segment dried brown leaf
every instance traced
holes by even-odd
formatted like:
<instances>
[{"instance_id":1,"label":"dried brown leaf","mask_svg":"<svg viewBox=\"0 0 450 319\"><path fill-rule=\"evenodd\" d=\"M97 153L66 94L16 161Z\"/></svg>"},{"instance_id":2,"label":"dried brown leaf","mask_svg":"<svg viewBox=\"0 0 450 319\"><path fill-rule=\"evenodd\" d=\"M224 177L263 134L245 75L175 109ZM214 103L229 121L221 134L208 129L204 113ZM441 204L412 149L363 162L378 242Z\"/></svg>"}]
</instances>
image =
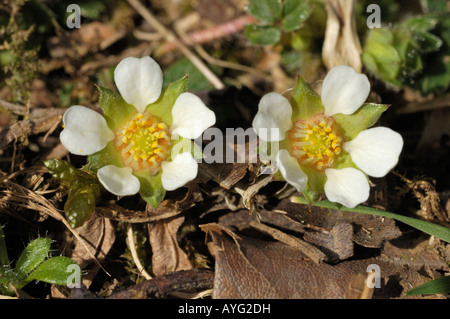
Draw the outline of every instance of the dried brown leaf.
<instances>
[{"instance_id":1,"label":"dried brown leaf","mask_svg":"<svg viewBox=\"0 0 450 319\"><path fill-rule=\"evenodd\" d=\"M157 276L177 271L192 269L192 265L188 258L186 253L180 248L177 239L177 231L184 221L184 216L177 216L172 218L153 222L148 224L149 239L153 254L152 257L152 267L153 273Z\"/></svg>"},{"instance_id":2,"label":"dried brown leaf","mask_svg":"<svg viewBox=\"0 0 450 319\"><path fill-rule=\"evenodd\" d=\"M330 261L343 260L353 256L353 250L354 246L353 241L353 228L351 224L344 222L334 225L330 232L324 232L310 231L306 232L304 236L304 240L318 245L324 249L327 253L328 257Z\"/></svg>"},{"instance_id":3,"label":"dried brown leaf","mask_svg":"<svg viewBox=\"0 0 450 319\"><path fill-rule=\"evenodd\" d=\"M276 208L286 212L289 217L306 225L315 227L331 231L334 226L341 223L348 223L352 224L354 228L353 241L365 247L378 248L386 241L397 238L402 234L396 225L394 220L382 217L363 214L351 213L352 212L331 210L313 206L309 206L289 202L289 200L283 200Z\"/></svg>"},{"instance_id":4,"label":"dried brown leaf","mask_svg":"<svg viewBox=\"0 0 450 319\"><path fill-rule=\"evenodd\" d=\"M79 235L85 242L75 241L75 246L72 253L71 258L78 263L85 273L83 276L83 283L86 287L90 286L100 267L96 264L90 266L96 257L98 263L104 260L114 243L116 238L114 223L110 219L104 218L94 213L89 220L85 222L82 226L77 228L76 230ZM88 247L88 251L86 248L86 243Z\"/></svg>"},{"instance_id":5,"label":"dried brown leaf","mask_svg":"<svg viewBox=\"0 0 450 319\"><path fill-rule=\"evenodd\" d=\"M317 264L308 259L298 250L278 242L269 242L237 235L217 224L207 224L200 227L207 233L208 246L216 261L213 298L240 298L244 299L257 298L299 298L303 299L316 298L324 299L329 298L337 299L354 297L354 292L351 288L351 283L358 274L368 276L367 267L374 264L379 266L381 270L381 287L374 290L374 296L378 298L400 297L404 291L429 280L410 268L400 265L386 262L373 258L361 260L344 261L336 265L322 264Z\"/></svg>"}]
</instances>

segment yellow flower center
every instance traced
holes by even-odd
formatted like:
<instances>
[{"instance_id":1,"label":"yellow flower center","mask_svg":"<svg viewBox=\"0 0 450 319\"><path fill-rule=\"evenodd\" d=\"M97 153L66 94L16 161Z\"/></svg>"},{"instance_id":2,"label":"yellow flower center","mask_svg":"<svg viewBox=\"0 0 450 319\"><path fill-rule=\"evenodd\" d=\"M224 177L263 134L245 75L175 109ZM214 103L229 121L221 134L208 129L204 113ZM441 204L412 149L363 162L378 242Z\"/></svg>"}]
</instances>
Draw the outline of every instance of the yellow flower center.
<instances>
[{"instance_id":1,"label":"yellow flower center","mask_svg":"<svg viewBox=\"0 0 450 319\"><path fill-rule=\"evenodd\" d=\"M319 114L309 119L296 121L288 134L290 141L290 154L297 159L300 165L311 167L320 171L324 170L332 165L335 159L341 152L343 140L338 131L336 123L333 118L324 116L323 114Z\"/></svg>"},{"instance_id":2,"label":"yellow flower center","mask_svg":"<svg viewBox=\"0 0 450 319\"><path fill-rule=\"evenodd\" d=\"M169 156L171 148L171 138L168 126L164 123L159 121L149 113L138 113L125 125L115 132L116 137L114 142L121 155L122 159L124 165L130 167L135 171L148 170L150 174L155 175L161 168L161 163Z\"/></svg>"}]
</instances>

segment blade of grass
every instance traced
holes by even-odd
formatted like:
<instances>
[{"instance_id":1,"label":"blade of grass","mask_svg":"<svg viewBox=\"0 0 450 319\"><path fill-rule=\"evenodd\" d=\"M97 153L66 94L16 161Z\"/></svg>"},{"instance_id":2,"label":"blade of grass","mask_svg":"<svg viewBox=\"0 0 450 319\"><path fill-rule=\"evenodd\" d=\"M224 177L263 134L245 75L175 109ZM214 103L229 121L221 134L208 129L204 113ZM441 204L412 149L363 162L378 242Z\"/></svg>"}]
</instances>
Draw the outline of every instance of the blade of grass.
<instances>
[{"instance_id":1,"label":"blade of grass","mask_svg":"<svg viewBox=\"0 0 450 319\"><path fill-rule=\"evenodd\" d=\"M408 296L416 295L437 294L441 294L450 293L450 276L445 276L433 280L412 289L406 292L407 297Z\"/></svg>"},{"instance_id":2,"label":"blade of grass","mask_svg":"<svg viewBox=\"0 0 450 319\"><path fill-rule=\"evenodd\" d=\"M431 235L450 243L450 229L443 226L410 217L405 216L386 211L364 206L358 206L354 208L348 208L340 204L331 202L327 200L323 200L318 202L310 203L303 197L297 196L292 197L292 201L297 203L316 206L329 209L346 211L358 213L363 214L367 214L385 217L394 219L424 232Z\"/></svg>"},{"instance_id":3,"label":"blade of grass","mask_svg":"<svg viewBox=\"0 0 450 319\"><path fill-rule=\"evenodd\" d=\"M10 270L10 262L6 247L5 236L3 231L3 227L4 226L0 225L0 270L4 270L5 271Z\"/></svg>"}]
</instances>

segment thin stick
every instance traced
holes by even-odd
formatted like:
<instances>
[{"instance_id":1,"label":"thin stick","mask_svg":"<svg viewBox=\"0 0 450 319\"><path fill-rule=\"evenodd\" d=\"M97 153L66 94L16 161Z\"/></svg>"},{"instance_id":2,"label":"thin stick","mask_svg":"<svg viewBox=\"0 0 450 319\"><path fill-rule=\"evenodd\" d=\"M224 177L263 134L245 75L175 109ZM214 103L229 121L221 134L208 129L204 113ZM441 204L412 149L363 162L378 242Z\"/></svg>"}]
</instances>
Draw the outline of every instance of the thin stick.
<instances>
[{"instance_id":1,"label":"thin stick","mask_svg":"<svg viewBox=\"0 0 450 319\"><path fill-rule=\"evenodd\" d=\"M149 280L153 278L147 273L145 269L141 263L136 250L135 244L132 227L132 224L127 224L127 237L128 245L132 255L133 260L136 265L138 269L139 273L143 275L145 279Z\"/></svg>"},{"instance_id":2,"label":"thin stick","mask_svg":"<svg viewBox=\"0 0 450 319\"><path fill-rule=\"evenodd\" d=\"M258 76L267 80L272 80L271 76L257 69L247 66L236 63L231 62L218 59L215 58L208 54L200 45L195 45L195 49L200 56L206 61L210 64L215 65L222 67L236 70L249 73Z\"/></svg>"},{"instance_id":3,"label":"thin stick","mask_svg":"<svg viewBox=\"0 0 450 319\"><path fill-rule=\"evenodd\" d=\"M246 25L257 22L255 18L249 15L245 15L231 21L225 22L227 23L217 25L208 29L196 31L182 35L181 39L183 43L189 46L205 43L220 39L238 32L242 31ZM168 42L162 45L159 52L165 53L173 50L177 48L173 43Z\"/></svg>"},{"instance_id":4,"label":"thin stick","mask_svg":"<svg viewBox=\"0 0 450 319\"><path fill-rule=\"evenodd\" d=\"M139 0L127 0L130 5L149 23L162 35L168 40L166 41L172 42L177 45L180 50L203 74L214 86L217 89L223 89L226 87L223 83L203 62L199 57L189 50L187 46L183 44L173 32L169 30L157 20L149 10L143 6Z\"/></svg>"}]
</instances>

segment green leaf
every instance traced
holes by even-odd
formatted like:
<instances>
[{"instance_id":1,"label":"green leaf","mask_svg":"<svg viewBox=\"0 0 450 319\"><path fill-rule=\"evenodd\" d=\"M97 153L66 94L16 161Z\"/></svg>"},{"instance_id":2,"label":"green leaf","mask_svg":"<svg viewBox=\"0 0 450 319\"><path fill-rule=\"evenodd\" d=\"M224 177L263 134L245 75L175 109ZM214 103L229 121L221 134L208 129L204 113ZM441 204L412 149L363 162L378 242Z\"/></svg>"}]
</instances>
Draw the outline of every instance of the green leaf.
<instances>
[{"instance_id":1,"label":"green leaf","mask_svg":"<svg viewBox=\"0 0 450 319\"><path fill-rule=\"evenodd\" d=\"M450 86L450 53L440 52L433 55L429 60L427 64L426 74L420 79L418 84L422 94L426 95L433 92L445 92Z\"/></svg>"},{"instance_id":2,"label":"green leaf","mask_svg":"<svg viewBox=\"0 0 450 319\"><path fill-rule=\"evenodd\" d=\"M52 284L61 285L66 285L71 274L68 270L69 266L74 265L78 265L73 260L67 257L60 256L54 257L47 260L42 263L27 277L26 281L28 282L33 280L37 280L45 282Z\"/></svg>"},{"instance_id":3,"label":"green leaf","mask_svg":"<svg viewBox=\"0 0 450 319\"><path fill-rule=\"evenodd\" d=\"M171 125L172 121L172 116L171 112L174 104L176 100L180 94L187 91L187 84L189 80L189 76L187 75L177 81L170 83L163 91L159 99L155 103L151 104L147 107L146 111L159 118L163 122L169 126Z\"/></svg>"},{"instance_id":4,"label":"green leaf","mask_svg":"<svg viewBox=\"0 0 450 319\"><path fill-rule=\"evenodd\" d=\"M100 197L102 187L96 176L92 175L86 171L78 170L66 161L54 159L43 162L51 173L53 177L57 178L69 188L68 197L64 206L65 213L71 227L75 228L80 226L89 219L95 209L96 200ZM110 154L112 143L109 143L106 148L99 152L88 157L88 167L92 170L96 171L100 167L111 164L118 164L112 160L118 155Z\"/></svg>"},{"instance_id":5,"label":"green leaf","mask_svg":"<svg viewBox=\"0 0 450 319\"><path fill-rule=\"evenodd\" d=\"M51 240L47 238L37 238L28 244L20 256L16 264L15 268L15 272L19 278L23 279L40 264L47 258L50 248L51 244Z\"/></svg>"},{"instance_id":6,"label":"green leaf","mask_svg":"<svg viewBox=\"0 0 450 319\"><path fill-rule=\"evenodd\" d=\"M100 185L92 183L94 184L86 184L79 187L75 190L71 190L64 206L65 214L69 223L72 228L76 228L81 226L91 217L93 212L95 211L96 201L100 194Z\"/></svg>"},{"instance_id":7,"label":"green leaf","mask_svg":"<svg viewBox=\"0 0 450 319\"><path fill-rule=\"evenodd\" d=\"M398 78L401 69L402 59L393 45L394 40L394 36L391 30L385 29L377 29L375 28L370 30L363 49L362 60L365 66L371 73L385 81L397 87L401 85L401 83Z\"/></svg>"},{"instance_id":8,"label":"green leaf","mask_svg":"<svg viewBox=\"0 0 450 319\"><path fill-rule=\"evenodd\" d=\"M164 77L164 82L163 87L167 87L168 83L174 82L185 76L187 73L189 76L189 89L192 91L210 90L214 88L214 87L204 75L199 70L188 58L182 58L173 64L165 70Z\"/></svg>"},{"instance_id":9,"label":"green leaf","mask_svg":"<svg viewBox=\"0 0 450 319\"><path fill-rule=\"evenodd\" d=\"M333 117L339 126L341 134L343 134L344 140L348 141L353 139L362 131L374 125L377 121L381 115L389 106L385 104L365 103L360 107L357 111L350 115L345 115L340 113L333 116Z\"/></svg>"},{"instance_id":10,"label":"green leaf","mask_svg":"<svg viewBox=\"0 0 450 319\"><path fill-rule=\"evenodd\" d=\"M125 100L118 94L112 90L103 87L98 85L97 87L99 91L99 104L102 109L104 117L110 129L114 131L124 124L128 120L134 115L137 111L135 107L125 102Z\"/></svg>"},{"instance_id":11,"label":"green leaf","mask_svg":"<svg viewBox=\"0 0 450 319\"><path fill-rule=\"evenodd\" d=\"M246 9L248 13L260 21L264 23L271 24L275 22L281 18L282 10L281 3L277 0L250 0L250 2Z\"/></svg>"},{"instance_id":12,"label":"green leaf","mask_svg":"<svg viewBox=\"0 0 450 319\"><path fill-rule=\"evenodd\" d=\"M421 220L401 215L386 211L364 206L358 206L354 208L348 208L340 204L331 202L327 200L323 200L318 202L313 203L314 206L321 207L334 210L340 210L358 213L362 214L366 214L385 217L394 219L417 229L431 235L450 243L450 229L442 226ZM295 197L295 202L303 204L310 204L305 198L301 197Z\"/></svg>"},{"instance_id":13,"label":"green leaf","mask_svg":"<svg viewBox=\"0 0 450 319\"><path fill-rule=\"evenodd\" d=\"M154 208L157 208L162 200L165 198L166 191L162 185L161 179L162 171L161 171L155 175L151 175L147 173L143 172L133 173L139 179L140 185L140 190L139 192L142 198Z\"/></svg>"},{"instance_id":14,"label":"green leaf","mask_svg":"<svg viewBox=\"0 0 450 319\"><path fill-rule=\"evenodd\" d=\"M53 177L68 185L72 182L76 175L78 171L75 167L68 162L63 160L55 159L52 159L44 161L44 164L49 171Z\"/></svg>"},{"instance_id":15,"label":"green leaf","mask_svg":"<svg viewBox=\"0 0 450 319\"><path fill-rule=\"evenodd\" d=\"M308 18L311 13L312 9L308 1L302 0L285 0L283 7L283 17L281 22L284 30L288 32L294 31L302 27L304 21Z\"/></svg>"},{"instance_id":16,"label":"green leaf","mask_svg":"<svg viewBox=\"0 0 450 319\"><path fill-rule=\"evenodd\" d=\"M280 30L275 27L269 26L265 26L253 24L249 24L245 26L244 31L245 36L254 44L259 45L273 45L279 42L280 38L281 38L281 34Z\"/></svg>"},{"instance_id":17,"label":"green leaf","mask_svg":"<svg viewBox=\"0 0 450 319\"><path fill-rule=\"evenodd\" d=\"M417 295L440 294L445 294L450 293L450 276L445 276L438 278L428 282L424 284L414 288L406 292L407 297L408 296Z\"/></svg>"},{"instance_id":18,"label":"green leaf","mask_svg":"<svg viewBox=\"0 0 450 319\"><path fill-rule=\"evenodd\" d=\"M415 32L426 32L432 30L436 25L438 21L436 19L420 15L422 16L414 16L407 19L402 22L399 26L399 27L404 29L407 30Z\"/></svg>"},{"instance_id":19,"label":"green leaf","mask_svg":"<svg viewBox=\"0 0 450 319\"><path fill-rule=\"evenodd\" d=\"M312 88L309 83L305 82L301 77L298 77L297 83L293 91L291 105L292 103L293 113L292 118L294 122L300 119L305 119L310 117L316 114L324 112L324 107L321 101L320 97Z\"/></svg>"}]
</instances>

